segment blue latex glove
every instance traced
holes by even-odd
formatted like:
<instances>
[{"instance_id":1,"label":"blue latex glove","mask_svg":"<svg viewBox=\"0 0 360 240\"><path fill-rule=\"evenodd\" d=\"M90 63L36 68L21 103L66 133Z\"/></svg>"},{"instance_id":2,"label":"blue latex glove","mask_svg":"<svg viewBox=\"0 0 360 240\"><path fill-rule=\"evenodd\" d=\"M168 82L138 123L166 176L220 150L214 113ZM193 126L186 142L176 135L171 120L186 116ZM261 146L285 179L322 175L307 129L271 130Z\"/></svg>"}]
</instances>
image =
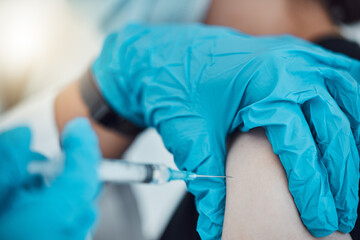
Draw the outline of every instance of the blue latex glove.
<instances>
[{"instance_id":1,"label":"blue latex glove","mask_svg":"<svg viewBox=\"0 0 360 240\"><path fill-rule=\"evenodd\" d=\"M275 152L279 156L288 176L290 190L301 215L302 221L313 235L317 237L328 235L335 231L349 232L354 226L357 216L359 173L359 157L358 148L360 141L360 107L359 84L355 79L360 80L360 63L343 56L330 53L312 44L290 36L270 37L252 37L231 29L198 25L173 25L151 26L133 25L107 38L102 53L93 65L94 76L101 91L108 103L123 117L142 127L153 126L158 130L168 150L173 153L177 166L181 169L193 171L199 174L224 175L226 152L225 141L229 133L237 129L244 131L263 126ZM215 179L190 182L187 187L195 196L199 214L198 231L202 239L221 239L225 198L225 182Z\"/></svg>"},{"instance_id":2,"label":"blue latex glove","mask_svg":"<svg viewBox=\"0 0 360 240\"><path fill-rule=\"evenodd\" d=\"M29 175L26 169L27 164L33 159L42 160L44 157L29 150L31 141L31 133L29 129L25 127L19 127L0 134L0 204L0 216L4 210L4 202L11 202L14 196L16 189L28 182L32 184L37 184L39 179L36 177Z\"/></svg>"},{"instance_id":3,"label":"blue latex glove","mask_svg":"<svg viewBox=\"0 0 360 240\"><path fill-rule=\"evenodd\" d=\"M30 129L24 128L18 128L0 135L1 181L0 189L7 189L2 194L0 221L0 239L10 239L14 240L35 239L39 240L58 239L85 239L95 219L97 209L94 201L99 189L99 183L96 169L100 156L97 138L88 121L84 119L77 119L68 124L64 130L62 140L62 145L66 156L64 172L48 186L44 185L39 186L30 184L34 182L25 169L31 160L41 160L39 155L29 150L31 137Z\"/></svg>"}]
</instances>

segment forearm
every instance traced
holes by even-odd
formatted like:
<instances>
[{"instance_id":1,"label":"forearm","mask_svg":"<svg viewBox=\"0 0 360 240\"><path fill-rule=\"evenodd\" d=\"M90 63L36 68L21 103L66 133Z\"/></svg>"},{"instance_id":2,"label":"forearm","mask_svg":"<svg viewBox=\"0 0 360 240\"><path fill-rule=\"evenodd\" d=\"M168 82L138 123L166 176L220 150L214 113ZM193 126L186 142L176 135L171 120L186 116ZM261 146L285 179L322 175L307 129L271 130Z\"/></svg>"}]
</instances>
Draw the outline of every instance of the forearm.
<instances>
[{"instance_id":1,"label":"forearm","mask_svg":"<svg viewBox=\"0 0 360 240\"><path fill-rule=\"evenodd\" d=\"M223 240L232 239L315 239L307 230L301 221L300 217L291 195L288 189L288 183L285 172L278 157L273 152L270 144L263 130L259 128L246 133L239 134L232 145L227 158L226 174L235 177L227 181L227 194L223 233ZM336 232L330 236L320 239L351 239L349 235Z\"/></svg>"},{"instance_id":2,"label":"forearm","mask_svg":"<svg viewBox=\"0 0 360 240\"><path fill-rule=\"evenodd\" d=\"M54 108L56 123L59 131L62 131L67 122L77 117L87 117L90 121L99 139L101 149L104 157L112 158L116 158L121 156L134 139L133 137L122 135L97 123L92 119L91 119L89 110L82 98L80 91L80 86L79 81L75 81L60 92L56 98Z\"/></svg>"}]
</instances>

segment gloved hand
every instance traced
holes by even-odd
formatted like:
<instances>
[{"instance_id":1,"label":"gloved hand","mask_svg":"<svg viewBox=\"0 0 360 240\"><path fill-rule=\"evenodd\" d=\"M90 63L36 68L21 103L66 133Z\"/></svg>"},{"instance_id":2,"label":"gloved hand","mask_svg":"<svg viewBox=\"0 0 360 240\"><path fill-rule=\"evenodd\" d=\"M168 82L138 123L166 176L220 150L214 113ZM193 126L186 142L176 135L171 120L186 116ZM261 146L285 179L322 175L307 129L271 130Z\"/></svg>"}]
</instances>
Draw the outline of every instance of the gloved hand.
<instances>
[{"instance_id":1,"label":"gloved hand","mask_svg":"<svg viewBox=\"0 0 360 240\"><path fill-rule=\"evenodd\" d=\"M149 26L133 25L107 38L102 53L93 65L93 74L100 90L107 101L118 114L141 127L154 126L162 137L167 149L173 153L177 166L181 169L209 175L224 175L226 153L225 140L230 133L237 129L244 131L257 127L263 127L273 147L274 153L278 154L287 173L290 189L300 213L303 222L315 237L327 236L334 231L350 232L357 218L359 171L359 157L358 148L360 141L360 97L359 93L360 63L340 55L330 53L312 44L290 36L268 37L252 37L231 29L198 25L175 25ZM220 239L224 214L225 182L218 179L189 182L187 187L195 196L199 214L198 231L202 239Z\"/></svg>"},{"instance_id":2,"label":"gloved hand","mask_svg":"<svg viewBox=\"0 0 360 240\"><path fill-rule=\"evenodd\" d=\"M10 239L14 240L35 239L43 240L52 239L84 239L95 219L97 209L94 201L99 189L99 183L96 171L100 156L97 138L88 121L84 119L77 119L68 124L64 130L62 138L62 146L66 155L65 165L63 173L47 186L32 185L29 182L31 178L26 170L27 164L33 160L40 160L39 155L29 150L31 137L30 129L24 128L19 128L0 135L1 181L0 189L6 189L6 192L2 191L3 200L0 204L1 208L0 217L0 239ZM8 201L10 195L11 201Z\"/></svg>"},{"instance_id":3,"label":"gloved hand","mask_svg":"<svg viewBox=\"0 0 360 240\"><path fill-rule=\"evenodd\" d=\"M19 127L0 134L0 206L0 216L4 210L5 202L11 202L14 196L15 190L27 182L35 185L39 179L35 176L30 176L26 169L28 163L33 159L42 160L44 157L34 152L30 151L31 133L29 129L24 127Z\"/></svg>"}]
</instances>

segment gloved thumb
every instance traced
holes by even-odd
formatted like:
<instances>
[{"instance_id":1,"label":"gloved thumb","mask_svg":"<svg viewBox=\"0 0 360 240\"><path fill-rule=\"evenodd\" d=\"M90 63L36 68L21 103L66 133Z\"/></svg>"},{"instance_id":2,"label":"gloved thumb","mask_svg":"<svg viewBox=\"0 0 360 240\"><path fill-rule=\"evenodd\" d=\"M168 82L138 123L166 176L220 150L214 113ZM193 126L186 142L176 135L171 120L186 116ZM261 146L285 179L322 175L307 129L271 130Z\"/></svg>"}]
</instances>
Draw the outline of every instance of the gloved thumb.
<instances>
[{"instance_id":1,"label":"gloved thumb","mask_svg":"<svg viewBox=\"0 0 360 240\"><path fill-rule=\"evenodd\" d=\"M101 154L98 139L88 120L84 118L77 118L66 125L62 134L62 145L65 156L65 165L62 177L69 181L70 185L76 192L80 190L84 192L84 196L91 197L94 193L94 189L97 189L98 185L98 179L97 170L101 156Z\"/></svg>"},{"instance_id":2,"label":"gloved thumb","mask_svg":"<svg viewBox=\"0 0 360 240\"><path fill-rule=\"evenodd\" d=\"M0 202L2 201L3 197L8 196L9 192L26 182L26 183L30 182L30 176L27 170L28 163L32 160L41 160L45 158L39 154L33 153L30 149L32 136L31 131L28 127L18 127L2 133L0 133L0 170L2 170L0 177Z\"/></svg>"}]
</instances>

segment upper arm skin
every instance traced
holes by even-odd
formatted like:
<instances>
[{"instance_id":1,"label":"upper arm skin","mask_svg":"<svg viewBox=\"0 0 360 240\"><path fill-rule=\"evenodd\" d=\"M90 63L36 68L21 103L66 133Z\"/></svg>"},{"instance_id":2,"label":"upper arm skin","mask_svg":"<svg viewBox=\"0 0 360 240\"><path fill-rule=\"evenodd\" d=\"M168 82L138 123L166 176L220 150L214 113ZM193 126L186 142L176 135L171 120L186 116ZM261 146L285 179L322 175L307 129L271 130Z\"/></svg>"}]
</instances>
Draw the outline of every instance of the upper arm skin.
<instances>
[{"instance_id":1,"label":"upper arm skin","mask_svg":"<svg viewBox=\"0 0 360 240\"><path fill-rule=\"evenodd\" d=\"M223 233L222 239L227 240L232 239L236 240L243 239L290 239L295 240L316 239L307 230L301 221L298 211L291 195L288 189L288 183L286 174L277 155L273 153L271 145L268 140L263 129L258 128L250 131L249 133L242 133L238 135L232 145L228 155L226 169L226 174L233 177L227 180L227 191ZM351 239L350 235L336 232L331 235L320 239Z\"/></svg>"}]
</instances>

